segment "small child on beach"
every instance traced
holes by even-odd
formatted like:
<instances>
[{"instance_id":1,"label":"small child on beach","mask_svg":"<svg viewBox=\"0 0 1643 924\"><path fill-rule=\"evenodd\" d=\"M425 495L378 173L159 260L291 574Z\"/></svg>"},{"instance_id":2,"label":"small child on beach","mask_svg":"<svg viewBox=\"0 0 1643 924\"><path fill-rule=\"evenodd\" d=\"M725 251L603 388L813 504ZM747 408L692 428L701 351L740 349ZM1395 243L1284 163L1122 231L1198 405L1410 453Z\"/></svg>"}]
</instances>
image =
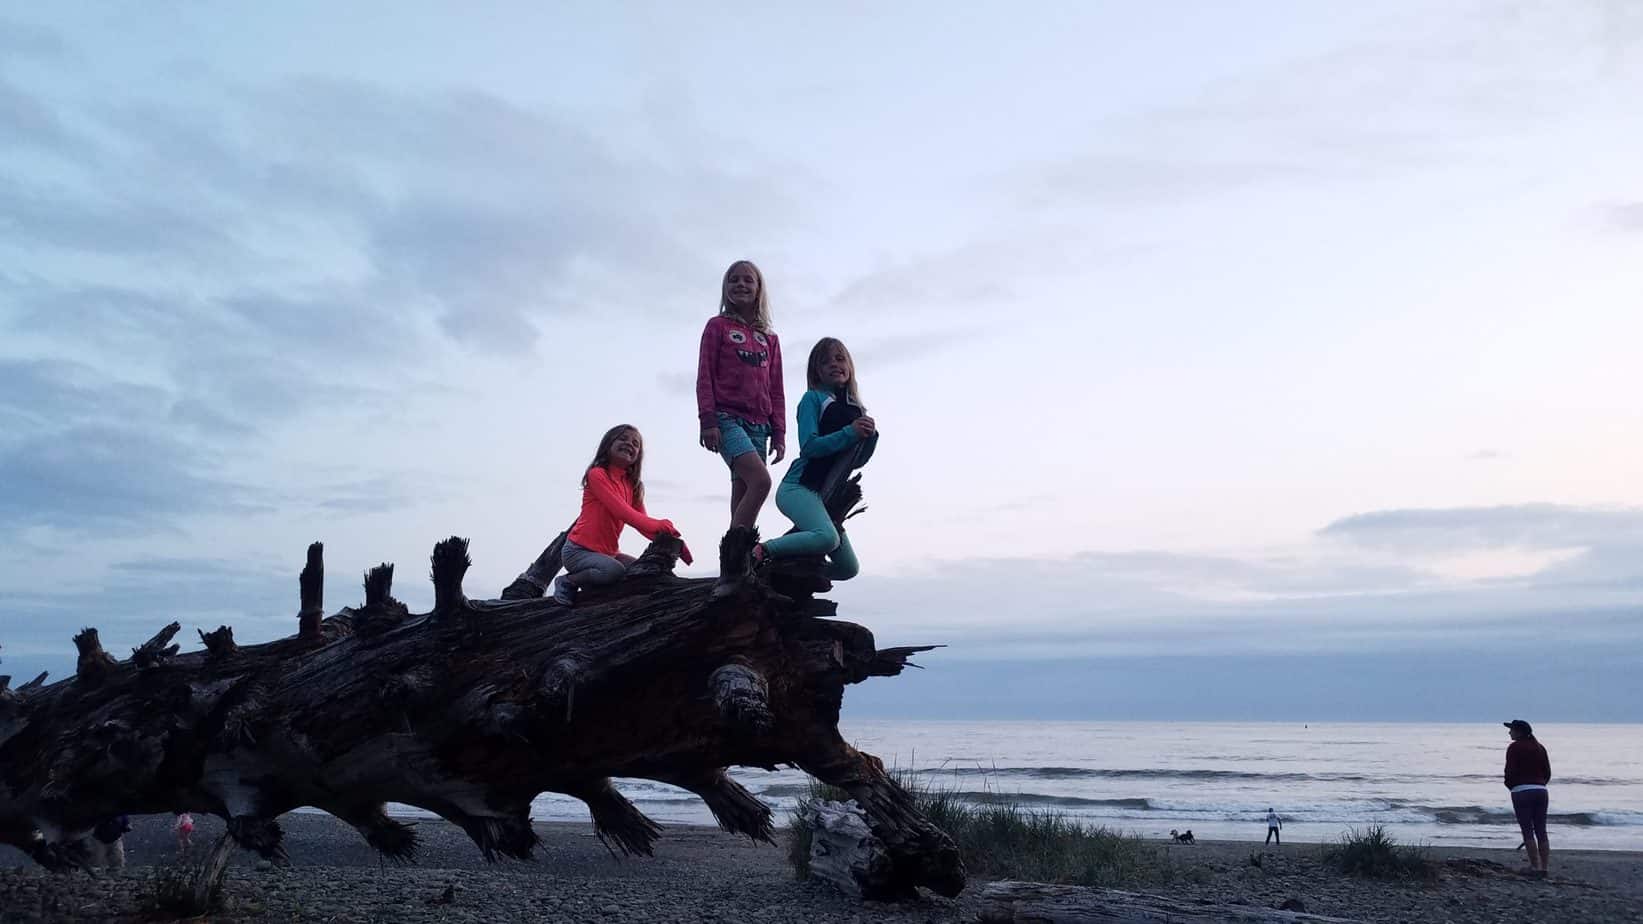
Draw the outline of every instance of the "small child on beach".
<instances>
[{"instance_id":1,"label":"small child on beach","mask_svg":"<svg viewBox=\"0 0 1643 924\"><path fill-rule=\"evenodd\" d=\"M879 438L874 419L866 415L860 399L852 356L841 341L830 337L819 340L810 353L806 373L808 389L797 408L798 454L776 492L777 509L793 521L797 530L763 543L754 550L755 559L816 555L828 555L827 576L833 580L846 580L858 574L859 563L847 536L834 524L825 506L826 494L850 472L868 462Z\"/></svg>"},{"instance_id":2,"label":"small child on beach","mask_svg":"<svg viewBox=\"0 0 1643 924\"><path fill-rule=\"evenodd\" d=\"M723 276L719 314L708 321L701 340L697 381L700 445L721 455L732 472L730 527L753 527L772 483L765 461L768 442L772 466L785 457L785 401L779 340L771 326L767 289L761 273L751 261L734 262Z\"/></svg>"},{"instance_id":3,"label":"small child on beach","mask_svg":"<svg viewBox=\"0 0 1643 924\"><path fill-rule=\"evenodd\" d=\"M184 856L191 847L191 840L195 825L192 815L187 812L177 812L174 825L174 832L177 841L179 854Z\"/></svg>"},{"instance_id":4,"label":"small child on beach","mask_svg":"<svg viewBox=\"0 0 1643 924\"><path fill-rule=\"evenodd\" d=\"M635 559L619 551L619 536L624 526L631 526L649 540L662 533L680 535L670 520L650 517L645 511L642 475L643 438L635 427L623 424L606 431L582 480L583 494L581 512L563 544L562 561L565 573L555 581L554 600L570 606L579 588L612 584L620 580ZM687 545L681 549L681 559L688 565L693 559Z\"/></svg>"}]
</instances>

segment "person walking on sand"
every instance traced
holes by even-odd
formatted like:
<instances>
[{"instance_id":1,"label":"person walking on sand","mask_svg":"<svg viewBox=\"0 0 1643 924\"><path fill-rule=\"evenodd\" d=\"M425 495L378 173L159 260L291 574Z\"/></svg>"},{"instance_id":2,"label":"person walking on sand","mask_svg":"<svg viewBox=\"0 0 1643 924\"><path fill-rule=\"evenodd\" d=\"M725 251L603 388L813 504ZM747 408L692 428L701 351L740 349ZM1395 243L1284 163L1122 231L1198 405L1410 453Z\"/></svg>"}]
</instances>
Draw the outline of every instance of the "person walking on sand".
<instances>
[{"instance_id":1,"label":"person walking on sand","mask_svg":"<svg viewBox=\"0 0 1643 924\"><path fill-rule=\"evenodd\" d=\"M1546 825L1549 796L1547 785L1552 775L1545 747L1534 737L1531 724L1520 718L1502 724L1508 729L1511 743L1507 748L1504 773L1504 785L1509 789L1514 812L1521 831L1530 873L1539 876L1547 875L1549 848Z\"/></svg>"},{"instance_id":2,"label":"person walking on sand","mask_svg":"<svg viewBox=\"0 0 1643 924\"><path fill-rule=\"evenodd\" d=\"M1281 838L1280 833L1282 825L1281 818L1277 815L1272 807L1269 807L1266 817L1267 827L1267 835L1265 843L1270 844L1276 839L1281 847Z\"/></svg>"},{"instance_id":3,"label":"person walking on sand","mask_svg":"<svg viewBox=\"0 0 1643 924\"><path fill-rule=\"evenodd\" d=\"M194 820L189 812L175 812L174 832L177 842L179 856L186 856L192 845L192 836L195 826Z\"/></svg>"}]
</instances>

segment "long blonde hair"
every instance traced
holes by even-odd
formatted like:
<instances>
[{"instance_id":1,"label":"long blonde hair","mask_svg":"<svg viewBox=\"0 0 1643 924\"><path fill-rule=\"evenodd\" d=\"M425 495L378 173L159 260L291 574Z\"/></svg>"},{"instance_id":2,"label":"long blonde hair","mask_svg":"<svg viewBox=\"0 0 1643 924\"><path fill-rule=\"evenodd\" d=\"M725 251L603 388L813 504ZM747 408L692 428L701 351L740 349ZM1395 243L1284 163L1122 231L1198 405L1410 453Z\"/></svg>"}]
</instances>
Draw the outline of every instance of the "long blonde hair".
<instances>
[{"instance_id":1,"label":"long blonde hair","mask_svg":"<svg viewBox=\"0 0 1643 924\"><path fill-rule=\"evenodd\" d=\"M738 267L745 266L752 270L758 282L758 288L755 315L751 325L755 329L768 334L772 329L772 324L769 306L768 289L764 276L756 264L749 260L737 260L728 267L723 276L721 284L720 314L740 318L741 314L726 300L725 291L729 277Z\"/></svg>"},{"instance_id":2,"label":"long blonde hair","mask_svg":"<svg viewBox=\"0 0 1643 924\"><path fill-rule=\"evenodd\" d=\"M851 403L865 410L859 394L855 362L847 347L838 338L824 337L813 346L808 359L806 375L808 388L815 390L830 390L831 386L822 381L822 366L834 351L842 352L850 368L850 374L845 386L846 393Z\"/></svg>"},{"instance_id":3,"label":"long blonde hair","mask_svg":"<svg viewBox=\"0 0 1643 924\"><path fill-rule=\"evenodd\" d=\"M587 472L595 468L608 468L611 448L614 442L625 433L630 431L639 439L640 445L639 452L635 460L626 470L626 475L632 487L633 505L638 508L643 508L645 488L642 478L643 448L643 439L636 427L626 424L614 426L604 434L598 446L595 456L584 473L581 485L585 490L588 484Z\"/></svg>"}]
</instances>

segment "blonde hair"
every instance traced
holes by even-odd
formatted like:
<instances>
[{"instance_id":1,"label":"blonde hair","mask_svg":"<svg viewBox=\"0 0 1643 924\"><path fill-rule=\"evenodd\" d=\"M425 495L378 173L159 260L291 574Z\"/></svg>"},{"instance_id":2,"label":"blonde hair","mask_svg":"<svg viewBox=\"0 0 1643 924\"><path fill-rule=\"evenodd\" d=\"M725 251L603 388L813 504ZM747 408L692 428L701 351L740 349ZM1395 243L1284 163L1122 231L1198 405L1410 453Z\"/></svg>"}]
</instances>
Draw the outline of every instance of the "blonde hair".
<instances>
[{"instance_id":1,"label":"blonde hair","mask_svg":"<svg viewBox=\"0 0 1643 924\"><path fill-rule=\"evenodd\" d=\"M768 296L768 288L762 273L751 260L737 260L728 267L723 276L721 284L720 314L741 318L741 314L729 303L724 294L729 277L738 267L745 266L752 270L758 282L757 298L754 317L751 326L755 329L768 334L772 329L772 324Z\"/></svg>"},{"instance_id":2,"label":"blonde hair","mask_svg":"<svg viewBox=\"0 0 1643 924\"><path fill-rule=\"evenodd\" d=\"M851 403L865 409L859 394L855 363L847 347L838 338L824 337L813 346L808 359L806 374L808 388L818 390L827 390L831 387L822 381L821 368L833 351L842 352L849 365L850 373L845 386L846 393Z\"/></svg>"}]
</instances>

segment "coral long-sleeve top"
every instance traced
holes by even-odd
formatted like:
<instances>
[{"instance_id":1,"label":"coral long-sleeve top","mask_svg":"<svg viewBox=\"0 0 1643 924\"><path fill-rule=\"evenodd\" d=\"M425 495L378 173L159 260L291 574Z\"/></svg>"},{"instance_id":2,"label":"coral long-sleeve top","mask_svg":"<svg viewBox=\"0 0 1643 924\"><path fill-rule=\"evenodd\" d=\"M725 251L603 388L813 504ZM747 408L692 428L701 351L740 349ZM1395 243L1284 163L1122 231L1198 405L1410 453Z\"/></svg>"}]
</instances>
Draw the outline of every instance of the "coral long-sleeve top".
<instances>
[{"instance_id":1,"label":"coral long-sleeve top","mask_svg":"<svg viewBox=\"0 0 1643 924\"><path fill-rule=\"evenodd\" d=\"M647 539L653 539L659 531L672 528L668 521L651 517L645 512L642 501L635 504L632 484L624 474L616 478L603 466L588 469L580 515L569 535L569 540L586 549L615 557L619 550L619 536L624 525L631 526Z\"/></svg>"}]
</instances>

